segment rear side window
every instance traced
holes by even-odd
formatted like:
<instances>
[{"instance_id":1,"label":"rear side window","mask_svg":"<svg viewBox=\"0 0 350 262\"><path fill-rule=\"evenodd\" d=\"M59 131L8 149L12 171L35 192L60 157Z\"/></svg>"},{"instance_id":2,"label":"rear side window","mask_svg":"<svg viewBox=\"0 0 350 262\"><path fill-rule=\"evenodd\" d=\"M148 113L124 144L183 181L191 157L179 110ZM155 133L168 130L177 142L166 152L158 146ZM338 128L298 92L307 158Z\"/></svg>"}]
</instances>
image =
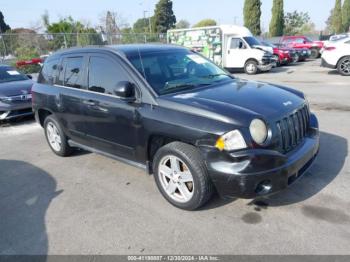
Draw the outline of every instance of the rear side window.
<instances>
[{"instance_id":1,"label":"rear side window","mask_svg":"<svg viewBox=\"0 0 350 262\"><path fill-rule=\"evenodd\" d=\"M88 90L95 92L109 94L114 95L114 90L117 84L122 81L130 81L130 79L125 71L122 66L115 62L109 59L103 57L95 56L91 56L89 63L88 86Z\"/></svg>"},{"instance_id":2,"label":"rear side window","mask_svg":"<svg viewBox=\"0 0 350 262\"><path fill-rule=\"evenodd\" d=\"M43 67L40 74L39 73L38 82L41 83L51 85L55 84L57 75L57 72L59 61L58 57L57 59L48 60L48 61L44 63Z\"/></svg>"},{"instance_id":3,"label":"rear side window","mask_svg":"<svg viewBox=\"0 0 350 262\"><path fill-rule=\"evenodd\" d=\"M59 79L59 84L65 86L79 89L83 88L84 84L84 80L83 67L84 58L82 57L73 57L69 58L65 58L63 61L62 66L62 71L60 72Z\"/></svg>"}]
</instances>

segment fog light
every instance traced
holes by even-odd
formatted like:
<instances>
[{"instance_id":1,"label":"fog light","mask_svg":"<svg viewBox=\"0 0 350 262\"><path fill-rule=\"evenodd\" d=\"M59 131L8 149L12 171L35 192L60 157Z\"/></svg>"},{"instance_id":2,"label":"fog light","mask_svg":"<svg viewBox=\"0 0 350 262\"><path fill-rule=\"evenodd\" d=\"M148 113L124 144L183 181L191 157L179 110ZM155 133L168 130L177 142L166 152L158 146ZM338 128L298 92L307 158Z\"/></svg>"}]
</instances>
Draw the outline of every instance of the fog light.
<instances>
[{"instance_id":1,"label":"fog light","mask_svg":"<svg viewBox=\"0 0 350 262\"><path fill-rule=\"evenodd\" d=\"M271 181L266 180L266 181L261 182L256 188L256 193L260 195L262 195L270 193L272 189L272 186Z\"/></svg>"}]
</instances>

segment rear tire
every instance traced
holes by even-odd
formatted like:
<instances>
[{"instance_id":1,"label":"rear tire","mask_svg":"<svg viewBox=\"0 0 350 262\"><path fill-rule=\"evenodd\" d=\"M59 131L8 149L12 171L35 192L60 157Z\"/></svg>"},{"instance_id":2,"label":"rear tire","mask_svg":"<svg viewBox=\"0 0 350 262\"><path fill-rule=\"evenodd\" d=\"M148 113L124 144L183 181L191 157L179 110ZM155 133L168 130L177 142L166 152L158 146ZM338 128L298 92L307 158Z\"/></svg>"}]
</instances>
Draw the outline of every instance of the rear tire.
<instances>
[{"instance_id":1,"label":"rear tire","mask_svg":"<svg viewBox=\"0 0 350 262\"><path fill-rule=\"evenodd\" d=\"M44 123L45 136L48 143L52 151L57 155L63 157L69 156L72 153L73 149L68 145L67 138L64 133L58 121L53 115L50 115L45 118Z\"/></svg>"},{"instance_id":2,"label":"rear tire","mask_svg":"<svg viewBox=\"0 0 350 262\"><path fill-rule=\"evenodd\" d=\"M213 186L208 174L206 166L201 155L196 147L186 144L178 142L173 142L159 149L154 157L153 162L154 177L158 188L161 193L166 200L173 205L181 209L188 210L195 210L202 206L211 198L213 191Z\"/></svg>"},{"instance_id":3,"label":"rear tire","mask_svg":"<svg viewBox=\"0 0 350 262\"><path fill-rule=\"evenodd\" d=\"M347 57L342 58L338 63L337 69L340 74L344 76L350 76L350 56L345 56Z\"/></svg>"},{"instance_id":4,"label":"rear tire","mask_svg":"<svg viewBox=\"0 0 350 262\"><path fill-rule=\"evenodd\" d=\"M252 60L248 60L245 65L244 68L245 73L249 75L254 75L258 73L258 63L256 61Z\"/></svg>"}]
</instances>

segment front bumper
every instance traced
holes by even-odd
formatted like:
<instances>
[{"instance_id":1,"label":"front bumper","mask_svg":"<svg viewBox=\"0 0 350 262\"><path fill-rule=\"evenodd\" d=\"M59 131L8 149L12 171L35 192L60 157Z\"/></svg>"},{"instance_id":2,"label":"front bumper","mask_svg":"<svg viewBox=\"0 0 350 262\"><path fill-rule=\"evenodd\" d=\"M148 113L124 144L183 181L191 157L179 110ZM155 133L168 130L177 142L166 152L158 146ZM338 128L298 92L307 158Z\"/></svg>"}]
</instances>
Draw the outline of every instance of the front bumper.
<instances>
[{"instance_id":1,"label":"front bumper","mask_svg":"<svg viewBox=\"0 0 350 262\"><path fill-rule=\"evenodd\" d=\"M299 146L291 152L284 154L275 151L260 149L252 149L229 154L214 152L214 149L210 152L206 152L207 165L210 176L220 196L224 198L237 198L252 199L257 197L270 195L278 192L288 187L301 177L313 163L319 151L319 133L318 128L310 128L309 134Z\"/></svg>"},{"instance_id":2,"label":"front bumper","mask_svg":"<svg viewBox=\"0 0 350 262\"><path fill-rule=\"evenodd\" d=\"M265 71L263 72L270 71L274 65L274 63L265 64L263 63L259 63L258 68L260 71Z\"/></svg>"},{"instance_id":3,"label":"front bumper","mask_svg":"<svg viewBox=\"0 0 350 262\"><path fill-rule=\"evenodd\" d=\"M9 104L0 102L0 120L7 120L19 117L33 115L32 108L32 104L30 99L29 101L14 103Z\"/></svg>"}]
</instances>

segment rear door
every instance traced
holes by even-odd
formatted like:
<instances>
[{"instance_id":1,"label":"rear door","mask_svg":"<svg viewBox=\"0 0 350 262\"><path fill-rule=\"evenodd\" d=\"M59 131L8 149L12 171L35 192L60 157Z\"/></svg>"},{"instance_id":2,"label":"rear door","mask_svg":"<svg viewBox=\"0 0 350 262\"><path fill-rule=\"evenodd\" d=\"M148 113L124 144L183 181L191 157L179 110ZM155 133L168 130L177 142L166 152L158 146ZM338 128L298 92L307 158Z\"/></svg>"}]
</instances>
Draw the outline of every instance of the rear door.
<instances>
[{"instance_id":1,"label":"rear door","mask_svg":"<svg viewBox=\"0 0 350 262\"><path fill-rule=\"evenodd\" d=\"M250 58L251 54L251 51L243 39L238 37L230 37L229 39L227 48L226 53L226 63L225 67L228 68L243 68L246 60Z\"/></svg>"},{"instance_id":2,"label":"rear door","mask_svg":"<svg viewBox=\"0 0 350 262\"><path fill-rule=\"evenodd\" d=\"M54 102L57 108L57 115L64 128L67 135L78 142L84 141L84 124L82 120L81 95L86 86L86 72L87 56L84 54L75 54L70 56L69 55L61 57L61 62L59 68L59 75L55 85L60 88L59 97L56 97Z\"/></svg>"},{"instance_id":3,"label":"rear door","mask_svg":"<svg viewBox=\"0 0 350 262\"><path fill-rule=\"evenodd\" d=\"M102 54L90 54L88 61L88 78L87 89L82 98L82 105L84 113L85 131L89 146L105 152L123 157L128 159L135 160L135 151L137 136L136 136L138 129L142 127L137 124L139 120L138 108L142 105L139 103L129 103L114 95L114 89L119 82L127 81L134 83L133 79L126 69L125 64L123 67L123 61L117 56L109 56Z\"/></svg>"}]
</instances>

